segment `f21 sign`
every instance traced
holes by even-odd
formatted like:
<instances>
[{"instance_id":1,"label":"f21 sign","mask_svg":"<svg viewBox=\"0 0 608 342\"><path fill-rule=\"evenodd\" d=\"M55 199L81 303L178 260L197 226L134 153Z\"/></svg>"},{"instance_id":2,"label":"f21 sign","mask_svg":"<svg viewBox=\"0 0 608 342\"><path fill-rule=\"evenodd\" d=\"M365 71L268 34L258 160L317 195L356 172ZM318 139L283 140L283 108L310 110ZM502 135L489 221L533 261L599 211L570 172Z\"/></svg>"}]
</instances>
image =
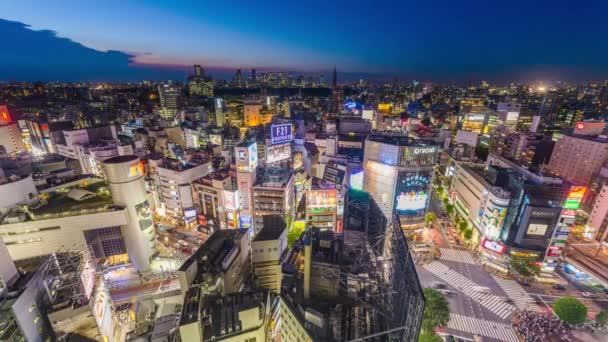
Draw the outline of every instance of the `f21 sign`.
<instances>
[{"instance_id":1,"label":"f21 sign","mask_svg":"<svg viewBox=\"0 0 608 342\"><path fill-rule=\"evenodd\" d=\"M286 124L271 125L271 144L275 144L289 142L293 141L292 128L292 123Z\"/></svg>"}]
</instances>

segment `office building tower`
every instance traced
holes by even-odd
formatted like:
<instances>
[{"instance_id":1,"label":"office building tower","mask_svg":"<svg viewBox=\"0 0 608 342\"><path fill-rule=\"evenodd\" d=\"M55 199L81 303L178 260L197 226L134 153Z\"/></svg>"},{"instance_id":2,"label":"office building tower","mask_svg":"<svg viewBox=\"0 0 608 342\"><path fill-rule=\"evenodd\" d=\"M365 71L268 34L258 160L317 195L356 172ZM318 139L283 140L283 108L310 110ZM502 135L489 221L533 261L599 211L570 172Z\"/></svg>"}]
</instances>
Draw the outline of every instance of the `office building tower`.
<instances>
[{"instance_id":1,"label":"office building tower","mask_svg":"<svg viewBox=\"0 0 608 342\"><path fill-rule=\"evenodd\" d=\"M195 66L194 64L194 76L200 77L204 77L204 70L201 66L196 64Z\"/></svg>"},{"instance_id":2,"label":"office building tower","mask_svg":"<svg viewBox=\"0 0 608 342\"><path fill-rule=\"evenodd\" d=\"M268 215L263 217L263 227L256 235L252 242L252 261L255 285L258 289L267 289L276 295L280 292L282 276L282 260L288 248L287 239L287 231L285 223L282 217L278 215Z\"/></svg>"},{"instance_id":3,"label":"office building tower","mask_svg":"<svg viewBox=\"0 0 608 342\"><path fill-rule=\"evenodd\" d=\"M294 192L294 177L293 170L289 168L271 168L267 167L258 169L256 182L253 188L253 208L255 231L257 233L262 229L265 215L278 215L283 218L286 222L292 222L295 213L294 206L295 193Z\"/></svg>"},{"instance_id":4,"label":"office building tower","mask_svg":"<svg viewBox=\"0 0 608 342\"><path fill-rule=\"evenodd\" d=\"M177 114L178 111L181 106L181 88L171 82L166 84L162 84L158 86L158 90L160 102L160 110L161 118L168 120L173 120Z\"/></svg>"},{"instance_id":5,"label":"office building tower","mask_svg":"<svg viewBox=\"0 0 608 342\"><path fill-rule=\"evenodd\" d=\"M27 150L22 136L21 130L17 122L13 121L11 116L6 105L0 105L0 146L4 147L7 154L12 155Z\"/></svg>"}]
</instances>

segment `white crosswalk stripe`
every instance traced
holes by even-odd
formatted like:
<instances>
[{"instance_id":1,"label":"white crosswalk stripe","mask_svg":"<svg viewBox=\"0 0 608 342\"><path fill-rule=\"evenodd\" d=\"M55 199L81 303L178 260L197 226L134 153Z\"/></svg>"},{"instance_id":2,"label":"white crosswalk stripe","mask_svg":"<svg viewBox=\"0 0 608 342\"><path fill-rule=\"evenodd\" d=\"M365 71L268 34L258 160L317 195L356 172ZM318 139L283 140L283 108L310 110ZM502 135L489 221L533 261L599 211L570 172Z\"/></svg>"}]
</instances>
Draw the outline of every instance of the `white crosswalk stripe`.
<instances>
[{"instance_id":1,"label":"white crosswalk stripe","mask_svg":"<svg viewBox=\"0 0 608 342\"><path fill-rule=\"evenodd\" d=\"M471 264L477 264L473 258L468 251L452 249L444 248L440 248L441 255L439 259L443 260Z\"/></svg>"},{"instance_id":2,"label":"white crosswalk stripe","mask_svg":"<svg viewBox=\"0 0 608 342\"><path fill-rule=\"evenodd\" d=\"M448 284L454 287L458 290L501 318L506 319L515 310L514 306L502 300L495 295L487 293L482 293L475 290L475 287L479 285L439 262L436 261L424 266L424 268L443 280Z\"/></svg>"},{"instance_id":3,"label":"white crosswalk stripe","mask_svg":"<svg viewBox=\"0 0 608 342\"><path fill-rule=\"evenodd\" d=\"M535 303L533 298L514 280L503 279L499 277L492 275L493 278L504 291L510 299L512 299L516 307L521 310L541 311L541 308Z\"/></svg>"},{"instance_id":4,"label":"white crosswalk stripe","mask_svg":"<svg viewBox=\"0 0 608 342\"><path fill-rule=\"evenodd\" d=\"M470 317L451 313L447 327L455 330L467 332L473 334L477 334L486 337L492 338L501 341L514 342L518 341L517 335L510 325L472 317Z\"/></svg>"}]
</instances>

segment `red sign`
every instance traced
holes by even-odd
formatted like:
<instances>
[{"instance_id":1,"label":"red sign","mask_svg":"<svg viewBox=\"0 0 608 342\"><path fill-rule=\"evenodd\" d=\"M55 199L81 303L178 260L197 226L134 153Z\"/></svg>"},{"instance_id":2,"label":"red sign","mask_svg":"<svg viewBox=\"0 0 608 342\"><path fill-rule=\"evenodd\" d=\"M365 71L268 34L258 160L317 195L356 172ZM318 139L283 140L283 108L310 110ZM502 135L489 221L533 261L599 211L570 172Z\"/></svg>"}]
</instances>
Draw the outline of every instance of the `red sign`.
<instances>
[{"instance_id":1,"label":"red sign","mask_svg":"<svg viewBox=\"0 0 608 342\"><path fill-rule=\"evenodd\" d=\"M496 241L490 240L486 238L484 238L482 242L482 246L486 249L490 250L499 254L504 254L506 250L506 246Z\"/></svg>"},{"instance_id":2,"label":"red sign","mask_svg":"<svg viewBox=\"0 0 608 342\"><path fill-rule=\"evenodd\" d=\"M12 122L12 120L8 111L8 107L5 105L0 105L0 123L8 123Z\"/></svg>"},{"instance_id":3,"label":"red sign","mask_svg":"<svg viewBox=\"0 0 608 342\"><path fill-rule=\"evenodd\" d=\"M577 211L572 209L564 209L562 213L562 217L576 217L577 213Z\"/></svg>"},{"instance_id":4,"label":"red sign","mask_svg":"<svg viewBox=\"0 0 608 342\"><path fill-rule=\"evenodd\" d=\"M198 224L203 225L201 226L205 226L207 225L207 221L206 216L202 214L198 214L197 217Z\"/></svg>"}]
</instances>

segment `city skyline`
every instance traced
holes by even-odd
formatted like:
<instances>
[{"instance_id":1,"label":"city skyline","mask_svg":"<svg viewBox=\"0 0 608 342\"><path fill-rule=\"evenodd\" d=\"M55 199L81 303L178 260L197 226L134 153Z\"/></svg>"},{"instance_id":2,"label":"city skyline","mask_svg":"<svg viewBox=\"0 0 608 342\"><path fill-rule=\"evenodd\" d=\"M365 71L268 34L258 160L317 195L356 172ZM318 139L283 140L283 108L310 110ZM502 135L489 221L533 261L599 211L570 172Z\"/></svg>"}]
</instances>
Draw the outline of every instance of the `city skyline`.
<instances>
[{"instance_id":1,"label":"city skyline","mask_svg":"<svg viewBox=\"0 0 608 342\"><path fill-rule=\"evenodd\" d=\"M0 73L0 81L129 81L145 79L184 79L190 72L192 64L200 64L216 78L230 78L236 68L309 73L328 73L335 64L345 78L389 79L395 77L445 82L545 80L601 80L608 77L608 64L602 58L608 50L601 37L601 15L608 5L593 1L573 9L564 1L528 4L518 3L495 5L491 8L475 2L455 3L440 0L430 4L384 2L379 4L335 2L330 4L312 3L306 7L269 1L254 7L239 1L219 4L175 4L161 1L146 4L113 2L93 5L60 1L50 4L36 1L0 4L0 32L6 39L5 52L0 58Z\"/></svg>"}]
</instances>

